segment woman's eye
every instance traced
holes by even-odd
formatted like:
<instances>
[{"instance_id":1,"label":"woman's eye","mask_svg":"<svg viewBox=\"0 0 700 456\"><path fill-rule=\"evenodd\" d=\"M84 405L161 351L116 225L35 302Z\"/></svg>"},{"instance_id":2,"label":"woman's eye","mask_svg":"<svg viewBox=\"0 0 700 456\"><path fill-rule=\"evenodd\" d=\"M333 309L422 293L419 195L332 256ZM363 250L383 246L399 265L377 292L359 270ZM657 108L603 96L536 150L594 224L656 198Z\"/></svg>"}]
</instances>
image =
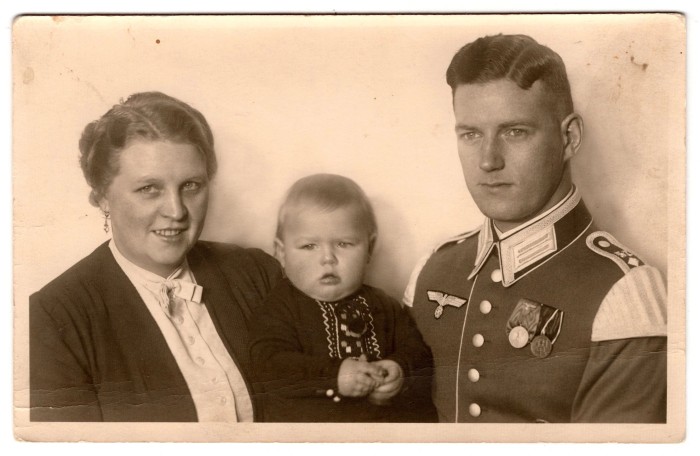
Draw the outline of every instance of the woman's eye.
<instances>
[{"instance_id":1,"label":"woman's eye","mask_svg":"<svg viewBox=\"0 0 700 456\"><path fill-rule=\"evenodd\" d=\"M155 186L151 185L149 185L139 188L138 192L145 194L151 194L155 192L156 190Z\"/></svg>"},{"instance_id":2,"label":"woman's eye","mask_svg":"<svg viewBox=\"0 0 700 456\"><path fill-rule=\"evenodd\" d=\"M340 241L342 242L338 242L338 247L345 248L350 247L354 244L350 242L344 242Z\"/></svg>"}]
</instances>

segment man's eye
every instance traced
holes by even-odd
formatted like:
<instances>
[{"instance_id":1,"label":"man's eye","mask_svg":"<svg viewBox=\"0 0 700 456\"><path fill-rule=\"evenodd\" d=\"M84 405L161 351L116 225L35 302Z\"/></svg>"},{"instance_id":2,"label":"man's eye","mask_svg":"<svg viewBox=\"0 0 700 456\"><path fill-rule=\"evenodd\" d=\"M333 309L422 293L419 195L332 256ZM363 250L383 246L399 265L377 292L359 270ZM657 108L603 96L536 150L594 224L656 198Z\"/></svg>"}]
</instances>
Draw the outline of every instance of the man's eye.
<instances>
[{"instance_id":1,"label":"man's eye","mask_svg":"<svg viewBox=\"0 0 700 456\"><path fill-rule=\"evenodd\" d=\"M201 188L201 184L197 182L187 182L183 185L183 189L187 191L192 191L197 190Z\"/></svg>"},{"instance_id":2,"label":"man's eye","mask_svg":"<svg viewBox=\"0 0 700 456\"><path fill-rule=\"evenodd\" d=\"M515 128L506 131L506 136L511 137L522 137L527 135L527 131L523 129Z\"/></svg>"},{"instance_id":3,"label":"man's eye","mask_svg":"<svg viewBox=\"0 0 700 456\"><path fill-rule=\"evenodd\" d=\"M472 131L468 131L460 133L460 137L463 139L468 140L473 140L478 138L479 136L480 135L476 132Z\"/></svg>"}]
</instances>

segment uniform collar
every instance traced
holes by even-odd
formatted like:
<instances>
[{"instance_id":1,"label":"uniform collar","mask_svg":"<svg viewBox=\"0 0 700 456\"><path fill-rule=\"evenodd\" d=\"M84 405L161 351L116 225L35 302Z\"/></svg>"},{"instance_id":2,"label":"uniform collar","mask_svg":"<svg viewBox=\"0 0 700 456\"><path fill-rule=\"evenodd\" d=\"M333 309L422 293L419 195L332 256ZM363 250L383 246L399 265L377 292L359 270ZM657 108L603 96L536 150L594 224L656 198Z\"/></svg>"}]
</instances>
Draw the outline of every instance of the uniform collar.
<instances>
[{"instance_id":1,"label":"uniform collar","mask_svg":"<svg viewBox=\"0 0 700 456\"><path fill-rule=\"evenodd\" d=\"M502 284L507 287L511 285L565 248L586 230L591 225L591 217L582 201L577 189L573 186L568 195L550 210L523 224L498 236L491 218L486 218L479 234L475 266L469 276L470 280L476 276L486 262L493 249L497 249L502 276Z\"/></svg>"}]
</instances>

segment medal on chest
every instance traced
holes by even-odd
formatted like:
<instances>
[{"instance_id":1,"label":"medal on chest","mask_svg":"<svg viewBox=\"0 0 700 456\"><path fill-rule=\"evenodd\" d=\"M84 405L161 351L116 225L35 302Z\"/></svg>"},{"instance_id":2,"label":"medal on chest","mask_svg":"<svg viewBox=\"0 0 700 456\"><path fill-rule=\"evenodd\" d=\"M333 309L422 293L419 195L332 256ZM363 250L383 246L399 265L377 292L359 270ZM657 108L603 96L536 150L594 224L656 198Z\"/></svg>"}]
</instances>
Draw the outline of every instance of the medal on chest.
<instances>
[{"instance_id":1,"label":"medal on chest","mask_svg":"<svg viewBox=\"0 0 700 456\"><path fill-rule=\"evenodd\" d=\"M506 334L510 344L513 348L520 349L529 344L532 355L538 358L546 358L551 353L553 345L556 341L560 333L563 320L563 314L561 310L522 297L516 305L506 325Z\"/></svg>"},{"instance_id":2,"label":"medal on chest","mask_svg":"<svg viewBox=\"0 0 700 456\"><path fill-rule=\"evenodd\" d=\"M435 318L438 319L442 316L445 306L451 306L459 308L467 302L467 300L462 298L438 291L428 290L427 295L429 300L438 304L435 310L434 315Z\"/></svg>"}]
</instances>

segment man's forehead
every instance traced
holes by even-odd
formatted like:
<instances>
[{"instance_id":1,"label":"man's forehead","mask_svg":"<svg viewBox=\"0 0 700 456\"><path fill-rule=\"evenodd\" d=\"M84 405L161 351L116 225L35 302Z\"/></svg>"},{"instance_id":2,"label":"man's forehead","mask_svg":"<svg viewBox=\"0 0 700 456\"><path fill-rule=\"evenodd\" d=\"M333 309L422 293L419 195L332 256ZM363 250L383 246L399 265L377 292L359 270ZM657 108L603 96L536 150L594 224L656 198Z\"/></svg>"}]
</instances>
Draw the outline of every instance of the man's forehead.
<instances>
[{"instance_id":1,"label":"man's forehead","mask_svg":"<svg viewBox=\"0 0 700 456\"><path fill-rule=\"evenodd\" d=\"M515 82L508 79L503 78L481 83L460 84L455 90L453 97L453 106L458 122L463 117L471 118L494 117L500 118L541 116L557 112L557 97L538 80L528 89L521 88Z\"/></svg>"}]
</instances>

